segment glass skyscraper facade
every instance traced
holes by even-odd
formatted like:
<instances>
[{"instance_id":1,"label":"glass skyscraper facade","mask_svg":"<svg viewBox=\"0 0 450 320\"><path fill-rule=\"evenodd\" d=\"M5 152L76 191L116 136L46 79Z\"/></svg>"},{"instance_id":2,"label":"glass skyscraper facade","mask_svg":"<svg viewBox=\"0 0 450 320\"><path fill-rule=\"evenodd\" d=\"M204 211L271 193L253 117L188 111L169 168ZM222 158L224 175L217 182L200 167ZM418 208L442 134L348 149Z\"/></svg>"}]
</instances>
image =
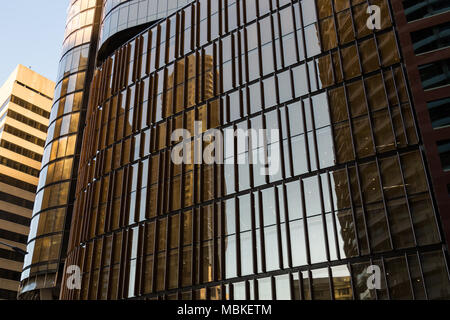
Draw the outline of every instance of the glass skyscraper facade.
<instances>
[{"instance_id":1,"label":"glass skyscraper facade","mask_svg":"<svg viewBox=\"0 0 450 320\"><path fill-rule=\"evenodd\" d=\"M59 285L64 264L65 252L69 234L76 181L81 143L81 134L83 130L88 96L86 92L92 77L92 69L94 65L102 0L71 0L69 8L55 92L50 117L50 122L46 141L37 191L32 217L27 249L29 253L25 258L20 287L19 297L24 299L55 298L59 296Z\"/></svg>"},{"instance_id":2,"label":"glass skyscraper facade","mask_svg":"<svg viewBox=\"0 0 450 320\"><path fill-rule=\"evenodd\" d=\"M96 3L99 30L93 32L89 47L87 75L82 90L85 125L78 126L76 168L69 173L70 189L65 213L66 229L62 236L59 262L66 262L58 274L61 299L299 299L450 299L447 247L418 127L393 7L387 0L301 0L102 1ZM180 142L196 157L195 145L216 146L215 155L223 154L224 163L174 162L174 155ZM263 131L262 144L247 136L223 134L223 145L206 138L213 128L216 132ZM81 290L66 287L71 265L81 269ZM23 276L23 294L36 292L29 284L34 264L27 264ZM262 154L266 160L279 158L278 169L273 172L254 160ZM370 28L370 7L377 6L381 18L379 28ZM373 290L367 283L373 268L380 270L380 286ZM181 128L190 134L173 140L172 133ZM40 182L49 175L43 169Z\"/></svg>"}]
</instances>

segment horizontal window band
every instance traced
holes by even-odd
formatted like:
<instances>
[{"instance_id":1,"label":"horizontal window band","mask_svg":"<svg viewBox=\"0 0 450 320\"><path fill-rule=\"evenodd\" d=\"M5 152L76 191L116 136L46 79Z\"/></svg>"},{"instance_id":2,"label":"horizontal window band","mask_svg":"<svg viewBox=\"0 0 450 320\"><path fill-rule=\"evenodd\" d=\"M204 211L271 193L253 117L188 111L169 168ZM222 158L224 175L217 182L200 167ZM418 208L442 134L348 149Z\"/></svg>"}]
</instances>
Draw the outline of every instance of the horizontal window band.
<instances>
[{"instance_id":1,"label":"horizontal window band","mask_svg":"<svg viewBox=\"0 0 450 320\"><path fill-rule=\"evenodd\" d=\"M30 223L31 219L26 217L25 217L12 213L1 210L0 211L0 220L5 220L14 223L22 225L28 227L30 226Z\"/></svg>"},{"instance_id":2,"label":"horizontal window band","mask_svg":"<svg viewBox=\"0 0 450 320\"><path fill-rule=\"evenodd\" d=\"M32 210L34 202L9 194L0 191L0 200L6 202Z\"/></svg>"}]
</instances>

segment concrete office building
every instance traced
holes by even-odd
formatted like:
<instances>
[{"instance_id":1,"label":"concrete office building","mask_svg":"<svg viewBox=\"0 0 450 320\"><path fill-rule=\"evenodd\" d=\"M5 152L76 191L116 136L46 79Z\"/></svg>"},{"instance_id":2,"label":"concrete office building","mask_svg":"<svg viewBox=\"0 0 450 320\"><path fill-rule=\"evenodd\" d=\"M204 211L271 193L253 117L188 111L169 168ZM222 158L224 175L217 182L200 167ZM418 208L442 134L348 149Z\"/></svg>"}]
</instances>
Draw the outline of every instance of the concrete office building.
<instances>
[{"instance_id":1,"label":"concrete office building","mask_svg":"<svg viewBox=\"0 0 450 320\"><path fill-rule=\"evenodd\" d=\"M52 81L23 66L19 65L0 89L0 230L0 299L16 299L19 286L20 275L23 265L24 255L12 249L13 246L25 251L35 195L43 153L55 85Z\"/></svg>"},{"instance_id":2,"label":"concrete office building","mask_svg":"<svg viewBox=\"0 0 450 320\"><path fill-rule=\"evenodd\" d=\"M446 211L440 207L435 191L433 160L421 129L420 101L413 89L419 79L412 74L404 30L409 1L365 0L203 0L183 1L143 0L115 1L71 0L66 37L50 127L62 119L76 117L79 124L70 134L55 134L47 140L47 149L67 136L72 137L70 152L44 159L33 215L63 215L66 223L57 229L32 228L21 284L21 299L106 299L450 299ZM187 129L192 136L181 140L190 147L210 130L277 130L279 138L265 137L262 147L249 139L241 149L237 137L224 136L224 164L175 164L172 157L177 144L170 136L177 129ZM269 176L259 164L248 161L261 153L267 158L279 155L280 169ZM59 251L56 257L41 259L38 248L51 239ZM428 14L448 14L448 0L430 2ZM66 286L74 266L81 273L81 288ZM380 286L376 290L366 284L372 268L380 271ZM380 9L380 27L368 23L372 4ZM51 164L72 159L70 172L57 170ZM445 59L437 84L447 90ZM194 131L194 120L204 123L202 132ZM422 80L428 84L432 82L424 73ZM439 46L445 47L445 31Z\"/></svg>"}]
</instances>

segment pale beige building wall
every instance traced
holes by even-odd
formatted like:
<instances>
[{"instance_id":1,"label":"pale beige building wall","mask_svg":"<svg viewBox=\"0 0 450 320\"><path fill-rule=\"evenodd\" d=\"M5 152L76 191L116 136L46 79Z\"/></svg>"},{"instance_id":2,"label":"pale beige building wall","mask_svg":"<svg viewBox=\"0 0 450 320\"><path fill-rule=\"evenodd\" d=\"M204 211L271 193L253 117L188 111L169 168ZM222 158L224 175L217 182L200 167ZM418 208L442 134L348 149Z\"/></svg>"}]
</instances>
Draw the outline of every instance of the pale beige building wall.
<instances>
[{"instance_id":1,"label":"pale beige building wall","mask_svg":"<svg viewBox=\"0 0 450 320\"><path fill-rule=\"evenodd\" d=\"M28 204L34 202L35 193L24 189L1 180L1 176L25 182L30 185L37 186L39 180L37 174L41 167L41 161L32 158L32 156L43 156L44 147L5 130L5 126L17 129L42 141L46 141L47 133L34 127L27 119L34 121L46 128L49 122L48 118L10 100L5 106L4 103L12 96L16 97L38 107L50 114L55 84L54 82L23 66L19 65L5 82L0 89L0 138L0 241L26 250L26 241L15 241L16 234L22 239L28 238L29 224L25 225L23 218L30 220L32 215L32 210L12 202L4 196L9 195L28 201ZM12 250L6 246L0 244L0 300L5 290L9 292L18 291L19 281L10 279L2 278L2 272L9 271L21 273L23 262L8 258L6 254L11 255ZM32 169L34 174L32 174L5 162L13 161L17 164L24 165ZM11 116L9 110L25 118L18 120ZM11 144L23 148L12 150ZM10 144L8 148L2 145L6 142ZM18 224L18 219L23 220Z\"/></svg>"}]
</instances>

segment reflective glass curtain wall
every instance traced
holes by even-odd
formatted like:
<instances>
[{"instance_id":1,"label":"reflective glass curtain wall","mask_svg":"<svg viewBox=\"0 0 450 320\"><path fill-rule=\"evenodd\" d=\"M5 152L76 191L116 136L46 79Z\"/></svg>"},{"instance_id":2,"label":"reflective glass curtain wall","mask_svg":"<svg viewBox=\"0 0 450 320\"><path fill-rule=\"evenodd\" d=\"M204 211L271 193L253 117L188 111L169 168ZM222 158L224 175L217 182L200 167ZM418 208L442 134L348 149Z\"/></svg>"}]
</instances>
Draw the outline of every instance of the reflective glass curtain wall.
<instances>
[{"instance_id":1,"label":"reflective glass curtain wall","mask_svg":"<svg viewBox=\"0 0 450 320\"><path fill-rule=\"evenodd\" d=\"M67 299L427 299L450 298L446 253L425 167L391 8L387 1L275 0L198 0L173 14L123 45L101 64L93 79L82 150L66 268L74 264L82 270L82 290L71 290L62 286L61 297ZM169 136L177 128L186 128L195 137L182 141L190 146L209 129L274 129L280 132L278 139L268 136L263 147L265 153L275 152L281 156L279 173L263 176L258 164L237 164L237 158L250 159L260 151L249 140L241 150L235 137L224 144L233 148L222 150L227 160L224 165L175 165L171 159L175 144ZM367 28L368 5L379 5L383 19L380 31ZM370 290L367 286L370 265L379 267L382 275L381 290ZM201 133L194 130L194 120L204 124Z\"/></svg>"},{"instance_id":2,"label":"reflective glass curtain wall","mask_svg":"<svg viewBox=\"0 0 450 320\"><path fill-rule=\"evenodd\" d=\"M26 299L46 299L59 297L59 275L65 259L73 202L73 195L76 183L76 175L81 144L81 139L79 135L84 125L87 95L85 89L90 81L93 66L98 35L100 13L102 0L71 0L69 7L65 33L54 98L54 102L51 112L49 129L44 151L36 198L33 211L26 255L21 280L19 298Z\"/></svg>"},{"instance_id":3,"label":"reflective glass curtain wall","mask_svg":"<svg viewBox=\"0 0 450 320\"><path fill-rule=\"evenodd\" d=\"M397 24L398 34L411 87L411 91L418 122L418 126L420 130L437 206L441 215L442 225L444 237L448 242L450 238L450 199L447 188L450 184L450 173L447 169L445 158L441 157L441 146L450 139L449 113L450 107L450 2L445 0L429 0L425 1L411 0L392 0L391 3Z\"/></svg>"},{"instance_id":4,"label":"reflective glass curtain wall","mask_svg":"<svg viewBox=\"0 0 450 320\"><path fill-rule=\"evenodd\" d=\"M121 31L140 25L150 22L159 20L166 17L187 4L193 0L105 0L103 5L102 16L102 24L100 38L99 42L101 46L109 38Z\"/></svg>"}]
</instances>

